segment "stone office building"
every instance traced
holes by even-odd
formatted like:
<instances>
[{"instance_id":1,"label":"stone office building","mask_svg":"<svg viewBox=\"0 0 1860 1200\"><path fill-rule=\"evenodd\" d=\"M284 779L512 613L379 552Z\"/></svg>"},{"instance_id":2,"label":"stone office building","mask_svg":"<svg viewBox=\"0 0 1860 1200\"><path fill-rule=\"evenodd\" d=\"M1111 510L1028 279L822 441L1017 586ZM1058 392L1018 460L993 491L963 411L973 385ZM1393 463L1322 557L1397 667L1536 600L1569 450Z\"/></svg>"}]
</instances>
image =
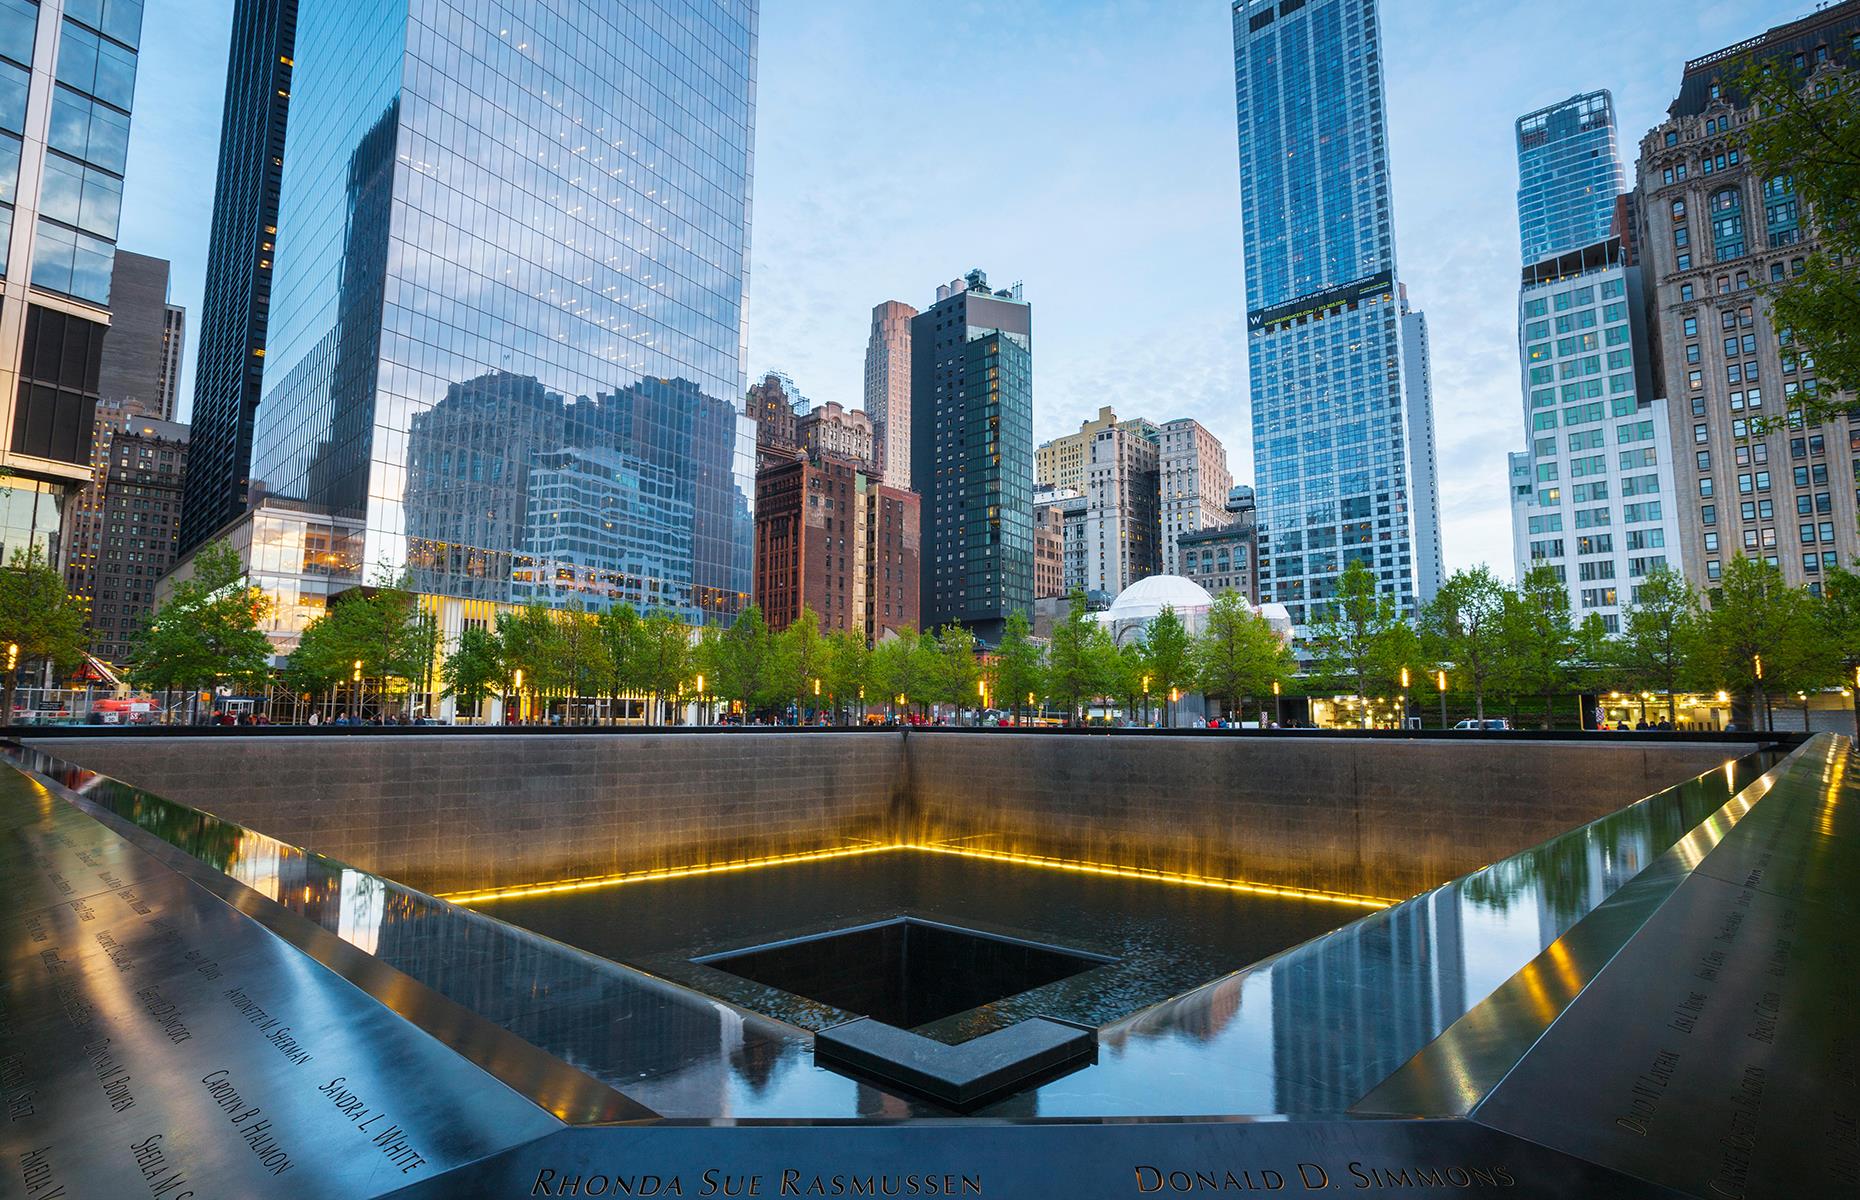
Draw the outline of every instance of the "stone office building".
<instances>
[{"instance_id":1,"label":"stone office building","mask_svg":"<svg viewBox=\"0 0 1860 1200\"><path fill-rule=\"evenodd\" d=\"M1235 591L1252 604L1258 604L1258 576L1255 568L1257 552L1257 515L1253 489L1242 485L1232 489L1223 508L1224 523L1207 525L1195 531L1182 533L1177 540L1181 574L1217 597L1223 591Z\"/></svg>"},{"instance_id":2,"label":"stone office building","mask_svg":"<svg viewBox=\"0 0 1860 1200\"><path fill-rule=\"evenodd\" d=\"M149 417L166 423L174 417L185 331L185 310L168 302L170 264L165 260L119 250L115 252L111 282L111 325L102 346L90 455L91 477L66 507L64 526L64 572L67 590L81 601L95 606L106 521L105 487L109 480L113 438L137 418Z\"/></svg>"},{"instance_id":3,"label":"stone office building","mask_svg":"<svg viewBox=\"0 0 1860 1200\"><path fill-rule=\"evenodd\" d=\"M1860 414L1828 424L1805 425L1795 414L1821 390L1814 365L1772 321L1763 288L1798 275L1817 248L1816 234L1788 176L1764 177L1743 158L1741 134L1755 117L1735 88L1735 78L1750 59L1796 74L1803 88L1824 86L1860 60L1860 0L1849 0L1688 63L1667 120L1643 137L1637 166L1642 258L1652 285L1651 318L1656 327L1677 463L1679 524L1687 573L1700 588L1713 589L1733 556L1759 557L1780 568L1787 582L1817 590L1826 571L1860 556Z\"/></svg>"},{"instance_id":4,"label":"stone office building","mask_svg":"<svg viewBox=\"0 0 1860 1200\"><path fill-rule=\"evenodd\" d=\"M1159 432L1159 473L1162 571L1183 574L1177 553L1178 538L1184 534L1226 523L1224 508L1233 481L1223 444L1208 430L1193 418L1179 418L1162 423Z\"/></svg>"},{"instance_id":5,"label":"stone office building","mask_svg":"<svg viewBox=\"0 0 1860 1200\"><path fill-rule=\"evenodd\" d=\"M176 558L189 439L189 426L155 418L130 415L116 420L107 460L97 468L101 479L98 530L86 582L91 589L89 650L106 662L126 662L133 654L135 638L152 606L157 581L166 573Z\"/></svg>"},{"instance_id":6,"label":"stone office building","mask_svg":"<svg viewBox=\"0 0 1860 1200\"><path fill-rule=\"evenodd\" d=\"M846 410L837 402L824 402L795 420L795 436L801 451L811 456L828 456L846 459L861 465L868 474L878 473L878 465L874 425L868 414L860 410Z\"/></svg>"}]
</instances>

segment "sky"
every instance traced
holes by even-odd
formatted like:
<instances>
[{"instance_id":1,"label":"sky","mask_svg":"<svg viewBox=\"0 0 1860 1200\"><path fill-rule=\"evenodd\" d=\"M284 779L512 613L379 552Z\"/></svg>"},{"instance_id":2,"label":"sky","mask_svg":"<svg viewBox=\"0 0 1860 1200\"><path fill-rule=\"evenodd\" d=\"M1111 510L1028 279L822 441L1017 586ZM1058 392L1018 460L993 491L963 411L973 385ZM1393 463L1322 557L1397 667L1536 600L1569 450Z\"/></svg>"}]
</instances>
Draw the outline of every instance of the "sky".
<instances>
[{"instance_id":1,"label":"sky","mask_svg":"<svg viewBox=\"0 0 1860 1200\"><path fill-rule=\"evenodd\" d=\"M891 298L927 308L938 285L980 266L995 287L1021 280L1033 309L1035 438L1065 434L1108 404L1124 417L1197 418L1225 443L1236 481L1251 481L1231 21L1226 0L951 0L936 5L836 0L765 0L761 3L747 373L784 369L809 398L859 407L871 307ZM1515 332L1518 267L1513 123L1519 114L1597 87L1612 90L1630 175L1641 135L1664 115L1685 62L1810 11L1809 0L1570 0L1532 8L1506 0L1385 0L1383 18L1398 265L1413 304L1429 315L1444 545L1449 570L1484 562L1511 574L1506 452L1524 447ZM230 28L228 0L163 0L164 20L145 22L120 236L123 248L172 261L172 300L199 314ZM195 364L190 344L182 389L184 418Z\"/></svg>"}]
</instances>

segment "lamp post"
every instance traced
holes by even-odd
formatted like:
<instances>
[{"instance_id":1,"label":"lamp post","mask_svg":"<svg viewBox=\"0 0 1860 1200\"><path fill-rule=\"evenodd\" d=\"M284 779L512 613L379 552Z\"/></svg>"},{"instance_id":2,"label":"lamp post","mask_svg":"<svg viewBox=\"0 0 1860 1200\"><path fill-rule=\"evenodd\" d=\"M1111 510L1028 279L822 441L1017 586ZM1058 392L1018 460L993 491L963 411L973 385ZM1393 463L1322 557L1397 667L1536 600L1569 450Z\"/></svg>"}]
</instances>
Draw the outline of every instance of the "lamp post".
<instances>
[{"instance_id":1,"label":"lamp post","mask_svg":"<svg viewBox=\"0 0 1860 1200\"><path fill-rule=\"evenodd\" d=\"M363 715L363 705L361 681L362 660L358 659L353 661L352 670L352 680L355 699L356 723L361 723Z\"/></svg>"},{"instance_id":2,"label":"lamp post","mask_svg":"<svg viewBox=\"0 0 1860 1200\"><path fill-rule=\"evenodd\" d=\"M1755 681L1755 710L1752 715L1752 723L1760 728L1766 727L1771 723L1767 720L1768 714L1768 707L1763 684L1764 676L1761 653L1753 655L1753 662Z\"/></svg>"},{"instance_id":3,"label":"lamp post","mask_svg":"<svg viewBox=\"0 0 1860 1200\"><path fill-rule=\"evenodd\" d=\"M976 727L983 727L987 706L987 686L985 678L978 678L977 683L978 707L976 721Z\"/></svg>"},{"instance_id":4,"label":"lamp post","mask_svg":"<svg viewBox=\"0 0 1860 1200\"><path fill-rule=\"evenodd\" d=\"M1408 694L1410 686L1410 669L1403 665L1400 671L1401 690L1400 697L1400 706L1398 716L1398 727L1405 728L1407 715Z\"/></svg>"},{"instance_id":5,"label":"lamp post","mask_svg":"<svg viewBox=\"0 0 1860 1200\"><path fill-rule=\"evenodd\" d=\"M1275 679L1272 684L1272 689L1275 705L1275 726L1283 728L1282 701L1282 689L1280 680Z\"/></svg>"},{"instance_id":6,"label":"lamp post","mask_svg":"<svg viewBox=\"0 0 1860 1200\"><path fill-rule=\"evenodd\" d=\"M819 703L819 698L821 694L821 680L816 676L812 681L813 696L815 697L815 710L818 711Z\"/></svg>"},{"instance_id":7,"label":"lamp post","mask_svg":"<svg viewBox=\"0 0 1860 1200\"><path fill-rule=\"evenodd\" d=\"M1142 676L1143 710L1143 722L1148 725L1148 705L1151 679L1151 675L1146 673Z\"/></svg>"},{"instance_id":8,"label":"lamp post","mask_svg":"<svg viewBox=\"0 0 1860 1200\"><path fill-rule=\"evenodd\" d=\"M1437 671L1436 680L1439 698L1441 717L1441 726L1443 730L1447 729L1447 708L1446 703L1447 677L1443 668Z\"/></svg>"},{"instance_id":9,"label":"lamp post","mask_svg":"<svg viewBox=\"0 0 1860 1200\"><path fill-rule=\"evenodd\" d=\"M513 689L515 693L517 723L521 723L523 715L522 710L522 698L521 694L523 682L523 671L520 667L514 671L513 684Z\"/></svg>"},{"instance_id":10,"label":"lamp post","mask_svg":"<svg viewBox=\"0 0 1860 1200\"><path fill-rule=\"evenodd\" d=\"M696 677L696 689L698 701L697 723L700 727L705 724L705 676L700 672Z\"/></svg>"}]
</instances>

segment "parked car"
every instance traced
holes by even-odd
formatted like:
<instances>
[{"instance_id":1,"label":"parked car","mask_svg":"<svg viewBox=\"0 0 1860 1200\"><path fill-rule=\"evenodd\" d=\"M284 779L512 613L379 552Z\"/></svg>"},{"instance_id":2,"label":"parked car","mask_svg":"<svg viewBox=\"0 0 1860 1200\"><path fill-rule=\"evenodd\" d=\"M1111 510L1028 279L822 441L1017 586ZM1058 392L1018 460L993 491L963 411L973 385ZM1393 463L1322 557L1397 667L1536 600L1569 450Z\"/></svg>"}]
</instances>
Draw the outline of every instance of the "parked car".
<instances>
[{"instance_id":1,"label":"parked car","mask_svg":"<svg viewBox=\"0 0 1860 1200\"><path fill-rule=\"evenodd\" d=\"M1511 727L1507 718L1488 718L1483 720L1477 719L1466 719L1459 722L1454 726L1454 730L1508 731Z\"/></svg>"}]
</instances>

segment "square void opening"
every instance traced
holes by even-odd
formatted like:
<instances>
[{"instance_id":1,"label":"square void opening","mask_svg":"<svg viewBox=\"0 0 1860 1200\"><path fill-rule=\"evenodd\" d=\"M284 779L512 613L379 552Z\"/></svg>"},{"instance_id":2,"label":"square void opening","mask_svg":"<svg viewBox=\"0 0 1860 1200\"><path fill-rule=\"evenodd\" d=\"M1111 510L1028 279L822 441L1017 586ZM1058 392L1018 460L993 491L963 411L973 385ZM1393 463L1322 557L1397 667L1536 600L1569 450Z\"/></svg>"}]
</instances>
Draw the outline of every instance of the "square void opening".
<instances>
[{"instance_id":1,"label":"square void opening","mask_svg":"<svg viewBox=\"0 0 1860 1200\"><path fill-rule=\"evenodd\" d=\"M1111 958L912 918L898 919L701 958L695 962L903 1029L911 1029L1114 962Z\"/></svg>"}]
</instances>

